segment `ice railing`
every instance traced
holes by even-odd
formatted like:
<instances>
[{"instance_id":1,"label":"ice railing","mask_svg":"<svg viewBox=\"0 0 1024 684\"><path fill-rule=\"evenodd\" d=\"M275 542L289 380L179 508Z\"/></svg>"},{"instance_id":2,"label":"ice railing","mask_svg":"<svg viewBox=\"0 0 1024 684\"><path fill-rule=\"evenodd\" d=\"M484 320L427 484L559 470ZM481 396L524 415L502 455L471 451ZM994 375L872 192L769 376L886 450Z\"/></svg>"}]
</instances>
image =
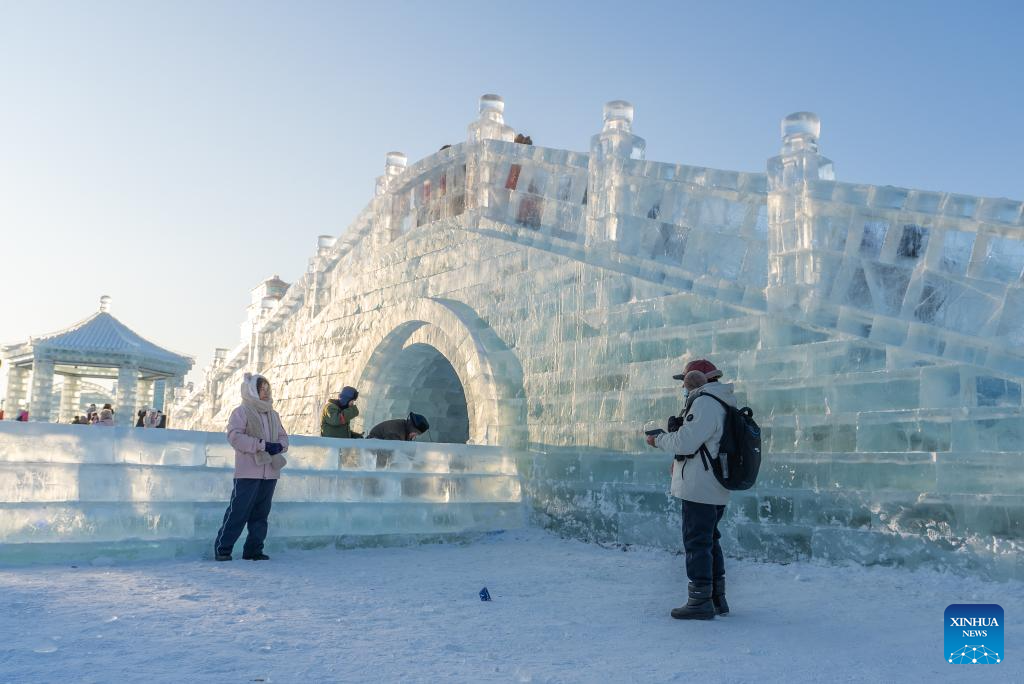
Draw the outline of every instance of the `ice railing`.
<instances>
[{"instance_id":1,"label":"ice railing","mask_svg":"<svg viewBox=\"0 0 1024 684\"><path fill-rule=\"evenodd\" d=\"M467 209L467 162L465 144L459 144L439 151L417 162L396 179L388 190L390 202L383 205L382 210L389 222L391 239L397 239L416 227L444 219L460 216Z\"/></svg>"},{"instance_id":2,"label":"ice railing","mask_svg":"<svg viewBox=\"0 0 1024 684\"><path fill-rule=\"evenodd\" d=\"M487 184L479 215L485 225L489 222L517 227L516 240L538 247L564 250L566 243L577 246L576 258L603 264L608 258L633 260L654 279L697 290L763 309L766 280L768 218L765 174L739 172L640 160L612 160L606 169L591 169L589 155L565 150L487 140L480 147L481 179ZM602 221L598 231L593 227L595 217ZM599 173L604 183L594 183Z\"/></svg>"},{"instance_id":3,"label":"ice railing","mask_svg":"<svg viewBox=\"0 0 1024 684\"><path fill-rule=\"evenodd\" d=\"M367 263L390 258L389 246L416 228L441 221L449 223L467 211L467 159L465 145L459 144L440 150L408 167L404 166L404 156L396 152L389 153L386 173L377 180L377 194L331 248L323 251L311 260L309 268L301 283L295 283L261 330L266 333L276 329L315 292L314 315L327 306L330 300L362 285L352 274L364 271ZM403 160L401 164L392 163L398 156Z\"/></svg>"},{"instance_id":4,"label":"ice railing","mask_svg":"<svg viewBox=\"0 0 1024 684\"><path fill-rule=\"evenodd\" d=\"M854 334L938 356L984 366L1019 376L1024 375L1024 286L1024 220L1021 202L906 189L815 180L805 183L796 220L780 224L784 255L780 260L779 282L811 286L797 305L816 322Z\"/></svg>"},{"instance_id":5,"label":"ice railing","mask_svg":"<svg viewBox=\"0 0 1024 684\"><path fill-rule=\"evenodd\" d=\"M584 242L588 176L588 154L531 145L488 140L481 144L477 153L480 167L480 215L484 218L499 222L517 225L544 233L569 242Z\"/></svg>"},{"instance_id":6,"label":"ice railing","mask_svg":"<svg viewBox=\"0 0 1024 684\"><path fill-rule=\"evenodd\" d=\"M579 258L609 254L639 262L638 271L663 273L652 277L680 284L682 289L701 289L763 308L767 266L767 219L765 175L644 161L616 160L601 172L608 178L595 197L588 153L486 139L476 144L459 144L443 149L409 166L398 168L378 179L378 193L334 247L311 261L309 273L292 286L262 327L266 333L275 329L302 304L319 272L325 275L317 297L336 296L357 283L349 279L359 264L388 256L387 246L417 228L456 223L471 231L490 224L516 227L515 240L548 249L576 244ZM588 201L614 212L603 218L616 226L614 237L588 235Z\"/></svg>"},{"instance_id":7,"label":"ice railing","mask_svg":"<svg viewBox=\"0 0 1024 684\"><path fill-rule=\"evenodd\" d=\"M3 422L0 430L0 562L20 544L182 540L207 542L215 534L231 489L234 457L223 433ZM370 440L340 440L293 435L287 457L289 461L276 492L272 518L273 534L281 539L370 535L459 533L517 527L525 523L523 503L514 452L497 447Z\"/></svg>"}]
</instances>

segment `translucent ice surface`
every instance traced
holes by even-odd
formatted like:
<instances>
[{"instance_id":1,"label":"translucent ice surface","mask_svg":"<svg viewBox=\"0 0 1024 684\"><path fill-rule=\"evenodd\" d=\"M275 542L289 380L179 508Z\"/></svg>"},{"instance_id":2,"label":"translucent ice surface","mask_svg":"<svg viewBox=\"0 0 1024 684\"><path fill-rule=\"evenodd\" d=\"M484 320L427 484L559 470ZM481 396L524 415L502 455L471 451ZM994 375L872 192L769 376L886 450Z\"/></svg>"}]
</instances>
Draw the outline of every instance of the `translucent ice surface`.
<instances>
[{"instance_id":1,"label":"translucent ice surface","mask_svg":"<svg viewBox=\"0 0 1024 684\"><path fill-rule=\"evenodd\" d=\"M142 543L163 543L168 552L191 545L207 545L217 529L231 488L234 458L223 433L125 428L112 428L3 421L0 425L0 563L57 558L69 548L100 544L135 547ZM289 463L276 491L271 523L275 539L319 543L352 535L392 535L457 534L520 527L526 520L513 452L497 447L383 442L374 440L334 440L295 436L288 452Z\"/></svg>"}]
</instances>

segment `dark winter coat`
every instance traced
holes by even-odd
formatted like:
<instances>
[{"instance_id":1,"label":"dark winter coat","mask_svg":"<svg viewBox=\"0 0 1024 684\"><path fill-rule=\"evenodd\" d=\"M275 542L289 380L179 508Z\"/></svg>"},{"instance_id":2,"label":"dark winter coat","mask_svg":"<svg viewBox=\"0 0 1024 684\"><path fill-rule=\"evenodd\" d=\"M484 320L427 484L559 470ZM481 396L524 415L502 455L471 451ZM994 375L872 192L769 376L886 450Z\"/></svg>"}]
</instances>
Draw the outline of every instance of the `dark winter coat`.
<instances>
[{"instance_id":1,"label":"dark winter coat","mask_svg":"<svg viewBox=\"0 0 1024 684\"><path fill-rule=\"evenodd\" d=\"M352 438L351 422L359 413L358 407L350 403L345 407L339 399L332 399L324 405L321 416L321 437Z\"/></svg>"},{"instance_id":2,"label":"dark winter coat","mask_svg":"<svg viewBox=\"0 0 1024 684\"><path fill-rule=\"evenodd\" d=\"M408 435L412 432L416 431L411 422L407 419L394 419L380 423L372 428L366 437L370 439L395 440L408 441Z\"/></svg>"}]
</instances>

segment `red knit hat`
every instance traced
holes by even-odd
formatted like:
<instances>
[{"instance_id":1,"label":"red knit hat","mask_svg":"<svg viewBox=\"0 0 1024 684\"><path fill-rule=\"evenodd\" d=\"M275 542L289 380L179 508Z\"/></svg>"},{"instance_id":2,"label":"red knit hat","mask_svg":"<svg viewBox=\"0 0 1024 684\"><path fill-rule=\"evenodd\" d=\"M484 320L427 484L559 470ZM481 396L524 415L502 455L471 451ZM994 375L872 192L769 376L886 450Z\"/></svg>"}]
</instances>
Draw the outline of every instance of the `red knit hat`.
<instances>
[{"instance_id":1,"label":"red knit hat","mask_svg":"<svg viewBox=\"0 0 1024 684\"><path fill-rule=\"evenodd\" d=\"M697 359L687 363L681 374L673 375L673 379L683 380L688 372L695 370L700 371L705 374L708 381L714 380L718 378L722 377L723 373L713 364L705 359Z\"/></svg>"}]
</instances>

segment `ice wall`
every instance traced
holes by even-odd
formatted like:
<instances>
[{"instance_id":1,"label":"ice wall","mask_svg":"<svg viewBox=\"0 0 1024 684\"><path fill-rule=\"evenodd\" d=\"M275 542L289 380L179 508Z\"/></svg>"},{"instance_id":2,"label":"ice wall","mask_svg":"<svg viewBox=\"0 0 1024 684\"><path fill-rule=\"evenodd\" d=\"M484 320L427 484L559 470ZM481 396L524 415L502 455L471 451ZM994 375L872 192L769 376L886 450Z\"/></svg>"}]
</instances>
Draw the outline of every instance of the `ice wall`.
<instances>
[{"instance_id":1,"label":"ice wall","mask_svg":"<svg viewBox=\"0 0 1024 684\"><path fill-rule=\"evenodd\" d=\"M809 133L789 134L781 156L769 161L771 228L770 278L767 291L773 310L826 328L947 359L982 365L1012 376L1024 377L1024 203L1002 198L983 198L894 187L842 183L831 179L831 163L817 155L817 127ZM828 170L825 178L815 174L794 174L787 169L809 163L817 170L820 161ZM795 150L792 138L804 140Z\"/></svg>"},{"instance_id":2,"label":"ice wall","mask_svg":"<svg viewBox=\"0 0 1024 684\"><path fill-rule=\"evenodd\" d=\"M925 565L1001 578L1024 578L1024 474L1020 451L1024 438L1020 384L994 379L984 369L925 365L926 360L862 340L809 342L795 347L736 352L724 348L714 356L729 378L736 378L744 404L772 407L758 417L763 429L766 456L759 481L753 491L734 493L723 529L725 549L732 555L777 561L804 559L913 567ZM534 513L533 523L588 540L680 548L680 502L668 495L668 459L654 451L615 452L600 447L578 448L560 445L520 460L520 469ZM635 393L635 415L660 415ZM765 338L776 324L764 318ZM974 408L947 408L954 403Z\"/></svg>"},{"instance_id":3,"label":"ice wall","mask_svg":"<svg viewBox=\"0 0 1024 684\"><path fill-rule=\"evenodd\" d=\"M32 562L106 555L135 557L207 552L220 524L231 487L234 454L222 433L5 422L0 422L0 563ZM501 448L362 440L339 440L294 436L288 454L289 464L275 494L270 540L275 546L374 543L390 538L410 539L472 533L519 527L524 523L524 511L514 454Z\"/></svg>"}]
</instances>

